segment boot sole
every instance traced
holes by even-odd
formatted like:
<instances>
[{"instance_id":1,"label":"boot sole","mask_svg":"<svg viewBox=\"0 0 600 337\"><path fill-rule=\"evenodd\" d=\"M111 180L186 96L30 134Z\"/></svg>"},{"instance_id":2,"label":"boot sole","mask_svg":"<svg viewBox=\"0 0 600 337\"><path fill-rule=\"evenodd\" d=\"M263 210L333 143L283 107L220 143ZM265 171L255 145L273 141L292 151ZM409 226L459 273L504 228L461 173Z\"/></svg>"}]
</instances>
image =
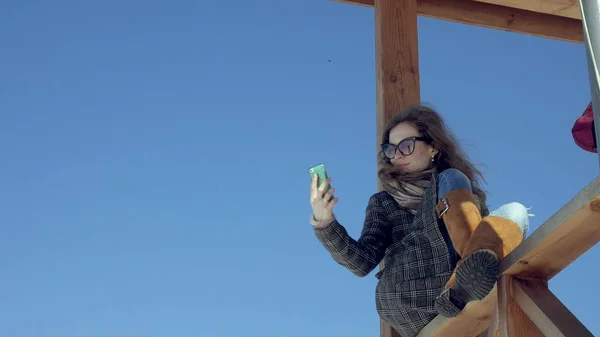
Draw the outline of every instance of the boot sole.
<instances>
[{"instance_id":1,"label":"boot sole","mask_svg":"<svg viewBox=\"0 0 600 337\"><path fill-rule=\"evenodd\" d=\"M499 262L495 253L489 250L479 250L467 257L456 270L456 282L454 286L448 290L443 292L436 300L435 307L439 314L448 317L455 317L462 311L468 302L482 299L490 293L494 286L497 280L499 272Z\"/></svg>"}]
</instances>

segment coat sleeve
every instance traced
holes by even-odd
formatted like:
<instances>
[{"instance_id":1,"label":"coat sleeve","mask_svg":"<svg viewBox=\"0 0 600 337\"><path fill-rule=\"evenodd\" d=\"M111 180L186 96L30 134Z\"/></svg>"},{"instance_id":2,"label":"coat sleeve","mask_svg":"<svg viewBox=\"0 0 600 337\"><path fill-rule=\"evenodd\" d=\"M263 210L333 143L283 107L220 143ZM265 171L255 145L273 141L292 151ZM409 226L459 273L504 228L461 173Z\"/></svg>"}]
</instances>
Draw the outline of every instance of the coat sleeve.
<instances>
[{"instance_id":1,"label":"coat sleeve","mask_svg":"<svg viewBox=\"0 0 600 337\"><path fill-rule=\"evenodd\" d=\"M344 227L335 219L324 228L314 228L316 236L337 263L345 267L354 274L360 277L368 275L381 261L385 255L385 251L391 243L392 225L389 221L385 213L384 207L380 205L375 194L369 199L362 231L358 241L351 238Z\"/></svg>"}]
</instances>

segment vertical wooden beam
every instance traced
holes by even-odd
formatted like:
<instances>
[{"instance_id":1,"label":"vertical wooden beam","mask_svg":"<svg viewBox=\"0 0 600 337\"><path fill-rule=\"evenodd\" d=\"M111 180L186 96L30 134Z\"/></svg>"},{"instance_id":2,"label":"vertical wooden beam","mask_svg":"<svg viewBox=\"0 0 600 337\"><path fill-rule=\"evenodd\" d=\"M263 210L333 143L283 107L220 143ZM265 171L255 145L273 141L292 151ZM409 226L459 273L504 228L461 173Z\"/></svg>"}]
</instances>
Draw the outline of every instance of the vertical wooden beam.
<instances>
[{"instance_id":1,"label":"vertical wooden beam","mask_svg":"<svg viewBox=\"0 0 600 337\"><path fill-rule=\"evenodd\" d=\"M406 105L420 103L420 87L417 20L417 0L375 0L376 59L377 113L377 142L379 142L385 124Z\"/></svg>"},{"instance_id":2,"label":"vertical wooden beam","mask_svg":"<svg viewBox=\"0 0 600 337\"><path fill-rule=\"evenodd\" d=\"M386 123L406 105L420 103L418 44L417 15L417 0L374 0L375 18L376 69L377 109L376 123L377 127L377 144L378 146ZM380 337L400 337L395 330L381 319L380 324Z\"/></svg>"},{"instance_id":3,"label":"vertical wooden beam","mask_svg":"<svg viewBox=\"0 0 600 337\"><path fill-rule=\"evenodd\" d=\"M484 336L482 333L482 337L498 337L500 336L499 323L499 313L498 306L496 303L496 309L495 307L494 311L490 325Z\"/></svg>"},{"instance_id":4,"label":"vertical wooden beam","mask_svg":"<svg viewBox=\"0 0 600 337\"><path fill-rule=\"evenodd\" d=\"M498 303L499 333L500 337L544 337L544 335L530 319L527 315L514 300L514 287L515 279L509 275L502 275L498 281Z\"/></svg>"}]
</instances>

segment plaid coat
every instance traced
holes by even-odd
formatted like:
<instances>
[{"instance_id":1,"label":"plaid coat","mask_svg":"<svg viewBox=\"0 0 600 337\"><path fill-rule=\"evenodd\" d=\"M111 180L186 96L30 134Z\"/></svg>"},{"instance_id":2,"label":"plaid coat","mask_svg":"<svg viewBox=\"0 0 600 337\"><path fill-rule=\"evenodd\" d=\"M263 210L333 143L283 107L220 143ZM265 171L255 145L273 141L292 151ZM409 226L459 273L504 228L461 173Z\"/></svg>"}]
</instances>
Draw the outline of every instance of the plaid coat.
<instances>
[{"instance_id":1,"label":"plaid coat","mask_svg":"<svg viewBox=\"0 0 600 337\"><path fill-rule=\"evenodd\" d=\"M415 215L400 206L387 192L380 192L371 196L366 209L366 215L360 238L356 240L350 237L344 227L335 220L324 229L314 228L316 236L337 263L345 267L357 276L366 276L383 260L385 267L374 276L378 279L375 299L377 311L382 319L389 323L402 337L414 337L438 314L434 309L435 298L440 294L449 278L457 259L451 244L443 221L437 217L435 209L437 198L437 178L433 177L432 182L425 192L419 209Z\"/></svg>"}]
</instances>

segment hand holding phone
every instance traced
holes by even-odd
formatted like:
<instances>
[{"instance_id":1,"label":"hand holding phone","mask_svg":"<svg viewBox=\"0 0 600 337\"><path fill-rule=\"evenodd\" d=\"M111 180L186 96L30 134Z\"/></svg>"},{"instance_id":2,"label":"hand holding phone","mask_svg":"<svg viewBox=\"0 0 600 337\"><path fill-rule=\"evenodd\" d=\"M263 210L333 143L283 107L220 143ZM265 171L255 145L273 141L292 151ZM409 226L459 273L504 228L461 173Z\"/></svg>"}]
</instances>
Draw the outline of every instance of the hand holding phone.
<instances>
[{"instance_id":1,"label":"hand holding phone","mask_svg":"<svg viewBox=\"0 0 600 337\"><path fill-rule=\"evenodd\" d=\"M324 183L327 183L327 186L324 186L324 193L327 193L329 191L330 187L328 183L328 175L326 170L324 164L319 164L309 168L309 172L312 179L316 176L317 182L316 188L320 188Z\"/></svg>"},{"instance_id":2,"label":"hand holding phone","mask_svg":"<svg viewBox=\"0 0 600 337\"><path fill-rule=\"evenodd\" d=\"M317 222L333 220L333 214L332 209L338 201L338 198L333 197L334 188L329 185L331 180L328 176L323 163L310 168L309 172L312 178L311 187L311 193L310 200L313 211L313 217Z\"/></svg>"}]
</instances>

